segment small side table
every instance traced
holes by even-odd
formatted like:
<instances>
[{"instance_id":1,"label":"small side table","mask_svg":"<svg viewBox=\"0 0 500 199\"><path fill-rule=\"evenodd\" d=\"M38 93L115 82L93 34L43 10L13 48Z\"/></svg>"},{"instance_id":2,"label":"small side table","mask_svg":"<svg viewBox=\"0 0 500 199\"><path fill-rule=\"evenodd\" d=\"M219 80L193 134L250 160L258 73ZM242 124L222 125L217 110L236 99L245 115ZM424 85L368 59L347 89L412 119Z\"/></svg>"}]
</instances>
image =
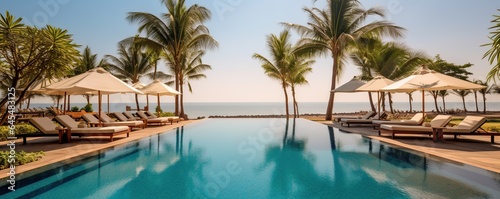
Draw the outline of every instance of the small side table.
<instances>
[{"instance_id":1,"label":"small side table","mask_svg":"<svg viewBox=\"0 0 500 199\"><path fill-rule=\"evenodd\" d=\"M432 127L433 131L433 141L436 142L440 141L445 142L443 138L443 129L447 128L445 127Z\"/></svg>"},{"instance_id":2,"label":"small side table","mask_svg":"<svg viewBox=\"0 0 500 199\"><path fill-rule=\"evenodd\" d=\"M58 130L59 139L59 143L62 144L63 142L63 138L66 133L67 136L69 129L65 127L60 128L56 129ZM68 141L69 143L69 140Z\"/></svg>"}]
</instances>

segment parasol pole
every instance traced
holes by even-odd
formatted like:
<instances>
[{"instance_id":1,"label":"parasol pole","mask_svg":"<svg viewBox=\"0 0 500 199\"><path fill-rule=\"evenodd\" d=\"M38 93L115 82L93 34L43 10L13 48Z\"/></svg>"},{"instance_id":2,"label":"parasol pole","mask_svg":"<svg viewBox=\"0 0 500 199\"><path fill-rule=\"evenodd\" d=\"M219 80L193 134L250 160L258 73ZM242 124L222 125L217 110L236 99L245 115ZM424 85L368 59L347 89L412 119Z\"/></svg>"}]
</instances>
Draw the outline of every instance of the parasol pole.
<instances>
[{"instance_id":1,"label":"parasol pole","mask_svg":"<svg viewBox=\"0 0 500 199\"><path fill-rule=\"evenodd\" d=\"M63 114L66 114L66 98L67 92L64 92L64 103L63 110Z\"/></svg>"},{"instance_id":2,"label":"parasol pole","mask_svg":"<svg viewBox=\"0 0 500 199\"><path fill-rule=\"evenodd\" d=\"M98 109L99 113L98 111L99 121L99 126L101 126L101 116L102 106L101 108L102 104L102 98L101 91L98 91Z\"/></svg>"},{"instance_id":3,"label":"parasol pole","mask_svg":"<svg viewBox=\"0 0 500 199\"><path fill-rule=\"evenodd\" d=\"M158 92L157 94L157 100L158 104L157 111L157 116L160 117L160 96Z\"/></svg>"}]
</instances>

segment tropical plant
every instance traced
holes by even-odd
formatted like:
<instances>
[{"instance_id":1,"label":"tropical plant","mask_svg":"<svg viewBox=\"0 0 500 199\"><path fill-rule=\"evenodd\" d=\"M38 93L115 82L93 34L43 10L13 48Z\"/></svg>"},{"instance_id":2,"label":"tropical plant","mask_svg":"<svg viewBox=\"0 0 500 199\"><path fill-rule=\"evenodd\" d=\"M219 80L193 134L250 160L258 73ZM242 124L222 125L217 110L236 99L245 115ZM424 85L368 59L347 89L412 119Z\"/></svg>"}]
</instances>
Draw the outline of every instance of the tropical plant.
<instances>
[{"instance_id":1,"label":"tropical plant","mask_svg":"<svg viewBox=\"0 0 500 199\"><path fill-rule=\"evenodd\" d=\"M476 99L476 109L478 109L477 100L476 92L478 92L482 94L483 106L483 113L486 113L486 94L494 92L493 91L493 86L490 86L487 81L475 80L474 83L485 86L485 88L483 89L477 90L479 91L474 90L474 94ZM478 110L477 110L478 112L480 111Z\"/></svg>"},{"instance_id":2,"label":"tropical plant","mask_svg":"<svg viewBox=\"0 0 500 199\"><path fill-rule=\"evenodd\" d=\"M330 54L333 60L332 70L331 87L328 91L330 95L326 112L326 120L332 120L334 96L335 93L330 91L335 89L338 79L338 75L343 71L343 61L349 53L349 51L354 44L358 42L361 37L369 35L388 35L394 37L399 37L404 29L384 20L365 23L368 16L377 16L384 17L384 10L378 7L371 8L366 10L362 9L360 2L356 0L327 0L327 9L311 8L303 8L308 15L310 20L307 26L295 24L283 23L286 27L295 29L303 36L300 41L300 47L295 51L300 54L321 55Z\"/></svg>"},{"instance_id":3,"label":"tropical plant","mask_svg":"<svg viewBox=\"0 0 500 199\"><path fill-rule=\"evenodd\" d=\"M37 81L65 76L71 72L72 66L77 60L79 56L78 45L74 43L70 34L65 30L47 25L47 26L40 29L35 27L26 26L21 23L22 19L13 16L7 11L5 15L0 14L0 62L7 66L9 72L8 79L3 81L8 83L8 88L24 88L19 95L15 105L19 104L22 99L24 99L29 87ZM3 107L7 101L7 96L4 96L0 103L0 107ZM2 120L4 122L6 114L4 114Z\"/></svg>"},{"instance_id":4,"label":"tropical plant","mask_svg":"<svg viewBox=\"0 0 500 199\"><path fill-rule=\"evenodd\" d=\"M189 7L185 6L185 0L162 0L162 4L167 8L167 12L158 17L152 14L143 12L129 12L127 18L131 22L138 22L139 26L138 31L146 34L146 37L135 37L135 41L141 43L159 54L163 53L168 54L173 57L172 64L174 69L175 89L179 90L182 82L181 77L183 73L182 62L188 51L202 49L210 49L218 46L217 42L213 39L204 23L210 19L211 14L209 10L204 7L195 4ZM183 112L179 112L179 96L175 96L175 114L183 116Z\"/></svg>"},{"instance_id":5,"label":"tropical plant","mask_svg":"<svg viewBox=\"0 0 500 199\"><path fill-rule=\"evenodd\" d=\"M397 80L409 76L415 69L418 66L425 61L425 57L422 52L414 51L403 44L392 42L383 43L381 39L376 37L363 37L353 50L350 57L354 64L358 66L362 72L361 76L363 80L370 80L377 75L381 75L389 79ZM393 114L392 101L392 95L388 93L390 109ZM385 100L385 94L383 93L381 98ZM385 107L384 100L382 106Z\"/></svg>"},{"instance_id":6,"label":"tropical plant","mask_svg":"<svg viewBox=\"0 0 500 199\"><path fill-rule=\"evenodd\" d=\"M483 46L490 46L490 49L483 55L483 59L487 57L489 61L493 66L489 73L488 72L487 79L488 81L492 80L496 82L497 79L500 79L500 15L493 15L494 19L490 22L493 24L489 29L491 30L489 38L492 42L482 45ZM497 11L500 11L500 9L497 9Z\"/></svg>"},{"instance_id":7,"label":"tropical plant","mask_svg":"<svg viewBox=\"0 0 500 199\"><path fill-rule=\"evenodd\" d=\"M464 112L467 112L465 101L465 97L473 92L469 90L455 90L454 88L453 93L454 94L460 97L461 97L463 105L463 108Z\"/></svg>"},{"instance_id":8,"label":"tropical plant","mask_svg":"<svg viewBox=\"0 0 500 199\"><path fill-rule=\"evenodd\" d=\"M467 68L469 68L473 65L469 63L462 65L458 65L451 63L448 62L442 59L441 58L439 54L438 53L433 60L429 60L428 66L429 68L430 69L440 73L460 79L464 80L468 80L468 76L473 74L472 73L467 71ZM434 100L435 107L437 112L440 113L437 101L437 99L440 95L441 94L443 100L443 104L445 103L444 100L444 96L446 96L446 92L442 93L439 92L441 91L429 91ZM445 106L443 110L446 110Z\"/></svg>"},{"instance_id":9,"label":"tropical plant","mask_svg":"<svg viewBox=\"0 0 500 199\"><path fill-rule=\"evenodd\" d=\"M308 83L307 79L305 77L308 73L312 72L312 68L309 66L311 65L315 62L314 60L310 60L304 57L298 56L300 55L291 55L289 58L288 63L289 65L287 81L291 89L293 101L294 113L294 118L299 117L300 117L298 104L296 98L296 92L295 87L298 85L303 85Z\"/></svg>"},{"instance_id":10,"label":"tropical plant","mask_svg":"<svg viewBox=\"0 0 500 199\"><path fill-rule=\"evenodd\" d=\"M127 82L131 82L133 84L139 82L142 77L148 77L152 75L153 66L151 63L150 58L153 54L144 52L140 44L135 44L127 45L120 42L118 50L118 57L111 55L106 55L105 57L107 62L109 66L110 72L120 79ZM137 110L139 110L138 94L135 94L135 97Z\"/></svg>"},{"instance_id":11,"label":"tropical plant","mask_svg":"<svg viewBox=\"0 0 500 199\"><path fill-rule=\"evenodd\" d=\"M92 54L91 50L87 45L83 52L81 57L73 71L73 75L75 76L81 74L82 74L94 68L101 67L108 69L106 64L105 59L101 59L98 63L97 60L97 54ZM87 104L90 104L90 98L94 95L90 94L83 94L84 98L86 98Z\"/></svg>"},{"instance_id":12,"label":"tropical plant","mask_svg":"<svg viewBox=\"0 0 500 199\"><path fill-rule=\"evenodd\" d=\"M290 36L289 31L285 30L277 36L273 34L267 36L267 46L271 56L269 59L259 54L255 53L252 57L258 60L263 64L261 66L264 70L265 74L271 78L279 81L283 90L285 98L285 102L286 118L290 117L289 116L288 97L287 89L288 85L289 69L290 64L289 63L290 56L292 55L292 45L290 41Z\"/></svg>"},{"instance_id":13,"label":"tropical plant","mask_svg":"<svg viewBox=\"0 0 500 199\"><path fill-rule=\"evenodd\" d=\"M185 58L182 63L182 73L180 77L180 92L184 94L184 85L187 84L190 93L194 92L193 91L190 81L193 80L198 80L206 77L206 75L202 73L207 70L211 70L211 66L203 63L202 58L205 54L205 51L201 50L196 51L188 51ZM175 68L173 65L173 57L168 54L165 58L169 64L169 69L174 72ZM184 99L184 95L180 95L180 112L184 114L184 108L183 103ZM175 81L170 81L166 83L170 85L175 84Z\"/></svg>"}]
</instances>

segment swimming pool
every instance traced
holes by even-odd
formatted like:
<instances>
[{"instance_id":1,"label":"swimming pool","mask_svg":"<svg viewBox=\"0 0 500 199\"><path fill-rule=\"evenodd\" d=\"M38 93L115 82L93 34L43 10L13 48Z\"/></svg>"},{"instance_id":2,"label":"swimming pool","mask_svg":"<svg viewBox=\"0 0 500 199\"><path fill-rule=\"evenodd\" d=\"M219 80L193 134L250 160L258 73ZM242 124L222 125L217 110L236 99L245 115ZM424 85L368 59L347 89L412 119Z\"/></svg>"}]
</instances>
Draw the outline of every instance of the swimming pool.
<instances>
[{"instance_id":1,"label":"swimming pool","mask_svg":"<svg viewBox=\"0 0 500 199\"><path fill-rule=\"evenodd\" d=\"M200 122L113 148L65 165L60 165L28 178L18 175L23 179L16 182L18 190L9 193L6 187L2 187L1 198L27 197L48 198L310 198L492 198L500 197L500 178L498 174L473 167L461 165L425 156L421 154L400 149L354 134L342 132L337 129L303 119L291 120L287 123L285 119L209 119Z\"/></svg>"}]
</instances>

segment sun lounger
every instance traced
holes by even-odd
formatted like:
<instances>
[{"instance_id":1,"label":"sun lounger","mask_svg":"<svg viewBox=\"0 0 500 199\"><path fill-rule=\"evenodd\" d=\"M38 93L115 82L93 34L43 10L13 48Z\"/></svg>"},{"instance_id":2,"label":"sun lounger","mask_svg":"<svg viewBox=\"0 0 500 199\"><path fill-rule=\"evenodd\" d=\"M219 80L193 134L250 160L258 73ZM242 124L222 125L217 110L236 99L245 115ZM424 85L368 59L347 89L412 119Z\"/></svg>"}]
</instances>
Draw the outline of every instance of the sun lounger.
<instances>
[{"instance_id":1,"label":"sun lounger","mask_svg":"<svg viewBox=\"0 0 500 199\"><path fill-rule=\"evenodd\" d=\"M343 119L368 119L376 115L376 112L372 111L367 112L365 115L359 117L357 116L340 116L334 117L334 121L340 122Z\"/></svg>"},{"instance_id":2,"label":"sun lounger","mask_svg":"<svg viewBox=\"0 0 500 199\"><path fill-rule=\"evenodd\" d=\"M68 130L69 136L108 136L110 137L110 141L113 141L113 136L122 134L126 134L128 138L130 130L128 126L117 126L99 127L95 127L79 128L77 122L73 120L70 116L66 115L60 115L55 117L56 121L62 125L62 126L70 128Z\"/></svg>"},{"instance_id":3,"label":"sun lounger","mask_svg":"<svg viewBox=\"0 0 500 199\"><path fill-rule=\"evenodd\" d=\"M364 124L372 124L373 121L384 119L387 115L385 112L380 113L382 114L376 114L373 118L367 119L341 119L340 123L341 125L342 126L347 125L347 127L350 127L350 125L355 124L359 125Z\"/></svg>"},{"instance_id":4,"label":"sun lounger","mask_svg":"<svg viewBox=\"0 0 500 199\"><path fill-rule=\"evenodd\" d=\"M424 114L422 113L417 113L409 120L392 120L388 121L380 120L374 120L372 123L372 124L374 128L378 127L383 124L400 125L414 125L412 126L420 125L423 123L424 119Z\"/></svg>"},{"instance_id":5,"label":"sun lounger","mask_svg":"<svg viewBox=\"0 0 500 199\"><path fill-rule=\"evenodd\" d=\"M119 120L123 122L124 121L136 121L135 117L134 119L133 119L126 117L123 113L119 112L113 112L114 116Z\"/></svg>"},{"instance_id":6,"label":"sun lounger","mask_svg":"<svg viewBox=\"0 0 500 199\"><path fill-rule=\"evenodd\" d=\"M130 120L143 120L139 117L135 117L130 111L126 111L122 113L124 114L122 115L124 115Z\"/></svg>"},{"instance_id":7,"label":"sun lounger","mask_svg":"<svg viewBox=\"0 0 500 199\"><path fill-rule=\"evenodd\" d=\"M385 124L381 125L378 132L380 136L383 133L390 133L392 138L394 138L396 133L397 134L426 134L430 135L434 132L432 127L443 127L447 125L451 120L451 116L449 115L438 115L429 123L425 123L422 125L418 126L396 125L389 125Z\"/></svg>"},{"instance_id":8,"label":"sun lounger","mask_svg":"<svg viewBox=\"0 0 500 199\"><path fill-rule=\"evenodd\" d=\"M451 127L447 127L443 129L443 134L446 135L454 135L454 139L457 139L457 136L461 135L474 136L491 136L491 143L494 143L494 136L500 136L500 133L498 133L488 132L483 129L480 131L482 125L486 122L486 118L485 117L477 116L466 116L458 125Z\"/></svg>"},{"instance_id":9,"label":"sun lounger","mask_svg":"<svg viewBox=\"0 0 500 199\"><path fill-rule=\"evenodd\" d=\"M35 133L25 134L16 134L17 137L22 137L23 139L23 145L27 144L26 143L26 137L59 137L59 143L62 143L64 134L64 132L61 127L61 130L57 129L58 127L52 120L46 117L34 117L29 119L29 123L33 126L39 131Z\"/></svg>"},{"instance_id":10,"label":"sun lounger","mask_svg":"<svg viewBox=\"0 0 500 199\"><path fill-rule=\"evenodd\" d=\"M92 126L98 126L99 124L106 127L107 126L128 126L131 132L134 127L143 128L144 130L145 126L144 122L140 121L135 121L115 122L104 113L101 113L101 124L99 121L93 114L87 113L82 116L82 117L86 122Z\"/></svg>"},{"instance_id":11,"label":"sun lounger","mask_svg":"<svg viewBox=\"0 0 500 199\"><path fill-rule=\"evenodd\" d=\"M160 118L148 117L144 112L140 111L138 111L137 114L142 120L148 124L151 124L164 125L170 122L168 119L169 118Z\"/></svg>"},{"instance_id":12,"label":"sun lounger","mask_svg":"<svg viewBox=\"0 0 500 199\"><path fill-rule=\"evenodd\" d=\"M172 124L174 123L172 122L177 122L177 123L182 120L180 118L176 116L162 117L158 117L149 111L145 111L145 113L149 116L147 117L151 116L153 118L167 118L171 123Z\"/></svg>"}]
</instances>

